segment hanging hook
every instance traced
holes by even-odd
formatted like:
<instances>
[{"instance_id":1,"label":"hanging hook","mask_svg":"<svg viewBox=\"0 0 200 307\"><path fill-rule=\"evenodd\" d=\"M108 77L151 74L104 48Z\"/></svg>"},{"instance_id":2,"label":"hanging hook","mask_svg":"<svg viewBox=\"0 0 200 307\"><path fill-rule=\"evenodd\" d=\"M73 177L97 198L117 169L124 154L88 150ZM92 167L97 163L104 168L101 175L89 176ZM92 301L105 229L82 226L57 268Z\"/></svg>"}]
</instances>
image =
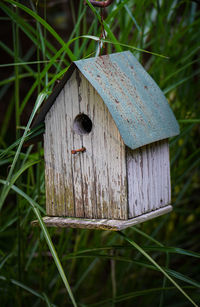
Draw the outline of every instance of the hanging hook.
<instances>
[{"instance_id":1,"label":"hanging hook","mask_svg":"<svg viewBox=\"0 0 200 307\"><path fill-rule=\"evenodd\" d=\"M113 0L100 1L90 0L89 0L92 5L98 7L104 8L110 5L113 1Z\"/></svg>"}]
</instances>

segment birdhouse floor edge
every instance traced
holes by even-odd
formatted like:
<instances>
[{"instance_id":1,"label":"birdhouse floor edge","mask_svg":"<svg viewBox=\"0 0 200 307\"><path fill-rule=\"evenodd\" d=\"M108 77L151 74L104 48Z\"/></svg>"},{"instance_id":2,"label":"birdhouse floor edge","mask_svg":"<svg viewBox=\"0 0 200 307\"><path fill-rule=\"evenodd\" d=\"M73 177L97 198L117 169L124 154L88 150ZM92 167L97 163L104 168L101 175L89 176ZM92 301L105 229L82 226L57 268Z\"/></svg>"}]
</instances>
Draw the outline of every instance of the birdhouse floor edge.
<instances>
[{"instance_id":1,"label":"birdhouse floor edge","mask_svg":"<svg viewBox=\"0 0 200 307\"><path fill-rule=\"evenodd\" d=\"M119 231L124 229L135 225L146 221L156 217L160 216L169 212L173 210L171 205L168 205L164 207L148 213L126 220L118 220L96 219L88 219L80 218L58 217L53 217L47 216L43 218L43 220L47 227L70 228L76 228L93 229L106 230ZM36 220L31 222L33 226L34 226L38 225L38 221Z\"/></svg>"}]
</instances>

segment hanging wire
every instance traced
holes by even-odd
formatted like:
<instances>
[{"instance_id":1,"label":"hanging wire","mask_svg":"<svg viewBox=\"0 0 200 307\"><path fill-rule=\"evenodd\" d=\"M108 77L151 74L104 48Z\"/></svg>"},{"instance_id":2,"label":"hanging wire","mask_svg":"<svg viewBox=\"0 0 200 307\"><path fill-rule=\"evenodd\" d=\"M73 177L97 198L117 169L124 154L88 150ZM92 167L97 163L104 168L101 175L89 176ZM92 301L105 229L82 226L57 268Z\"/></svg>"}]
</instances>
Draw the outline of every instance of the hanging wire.
<instances>
[{"instance_id":1,"label":"hanging wire","mask_svg":"<svg viewBox=\"0 0 200 307\"><path fill-rule=\"evenodd\" d=\"M92 5L97 7L104 8L110 5L111 3L112 5L113 0L100 1L90 0L89 0Z\"/></svg>"},{"instance_id":2,"label":"hanging wire","mask_svg":"<svg viewBox=\"0 0 200 307\"><path fill-rule=\"evenodd\" d=\"M103 42L102 43L102 39L105 39L107 34L104 27L104 8L102 8L101 11L101 32L99 37L99 41L97 46L96 55L97 56L101 55L101 52L102 48L105 48L105 46Z\"/></svg>"},{"instance_id":3,"label":"hanging wire","mask_svg":"<svg viewBox=\"0 0 200 307\"><path fill-rule=\"evenodd\" d=\"M105 48L105 46L101 40L106 38L107 33L106 32L104 26L104 11L105 7L110 6L108 5L112 4L113 0L99 1L89 0L92 5L96 7L100 7L101 9L101 22L100 20L101 26L101 31L98 44L96 52L96 56L102 55L101 54L102 47L103 48Z\"/></svg>"}]
</instances>

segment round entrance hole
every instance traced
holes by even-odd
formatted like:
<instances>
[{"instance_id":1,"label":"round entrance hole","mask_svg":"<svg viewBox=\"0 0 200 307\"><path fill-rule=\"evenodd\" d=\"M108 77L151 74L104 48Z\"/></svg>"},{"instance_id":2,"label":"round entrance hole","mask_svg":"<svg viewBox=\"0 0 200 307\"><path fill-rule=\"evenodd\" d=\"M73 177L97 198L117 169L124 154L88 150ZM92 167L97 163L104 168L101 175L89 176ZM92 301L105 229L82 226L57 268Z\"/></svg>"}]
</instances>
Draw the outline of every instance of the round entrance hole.
<instances>
[{"instance_id":1,"label":"round entrance hole","mask_svg":"<svg viewBox=\"0 0 200 307\"><path fill-rule=\"evenodd\" d=\"M92 122L91 120L86 114L82 113L78 115L77 115L74 120L73 127L74 132L75 132L80 135L89 134L91 132L92 128Z\"/></svg>"}]
</instances>

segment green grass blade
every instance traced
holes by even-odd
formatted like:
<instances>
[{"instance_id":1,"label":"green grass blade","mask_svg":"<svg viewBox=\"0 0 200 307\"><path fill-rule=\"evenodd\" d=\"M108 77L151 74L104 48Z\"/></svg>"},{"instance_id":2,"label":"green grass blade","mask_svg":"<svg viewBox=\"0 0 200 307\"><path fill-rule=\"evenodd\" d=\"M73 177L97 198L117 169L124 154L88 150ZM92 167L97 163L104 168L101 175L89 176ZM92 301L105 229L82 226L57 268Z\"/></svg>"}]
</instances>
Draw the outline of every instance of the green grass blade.
<instances>
[{"instance_id":1,"label":"green grass blade","mask_svg":"<svg viewBox=\"0 0 200 307\"><path fill-rule=\"evenodd\" d=\"M121 43L119 42L111 41L103 39L98 38L100 37L89 35L81 35L83 36L76 37L71 40L67 43L68 46L73 42L77 40L77 39L86 38L99 42L102 42L110 44L122 46L127 48L146 53L157 56L162 58L169 59L168 57L157 53L152 52L139 48L126 44Z\"/></svg>"},{"instance_id":2,"label":"green grass blade","mask_svg":"<svg viewBox=\"0 0 200 307\"><path fill-rule=\"evenodd\" d=\"M52 27L42 18L36 13L27 7L15 1L11 0L4 0L4 1L9 3L20 8L21 9L31 16L45 27L58 42L64 47L65 47L66 53L67 53L69 57L72 61L76 59L76 58L71 51L66 45L64 41L62 39Z\"/></svg>"},{"instance_id":3,"label":"green grass blade","mask_svg":"<svg viewBox=\"0 0 200 307\"><path fill-rule=\"evenodd\" d=\"M200 119L181 119L177 121L182 124L189 124L193 123L198 124L200 123Z\"/></svg>"},{"instance_id":4,"label":"green grass blade","mask_svg":"<svg viewBox=\"0 0 200 307\"><path fill-rule=\"evenodd\" d=\"M118 232L119 235L121 236L128 242L137 250L146 258L169 280L190 302L193 306L198 307L198 306L191 298L183 289L183 288L176 283L168 274L164 269L160 267L157 262L146 253L139 245L129 238L123 233L122 232Z\"/></svg>"},{"instance_id":5,"label":"green grass blade","mask_svg":"<svg viewBox=\"0 0 200 307\"><path fill-rule=\"evenodd\" d=\"M5 185L2 191L0 198L0 211L2 207L5 199L11 187L10 179L11 179L13 172L20 154L21 149L24 142L28 133L30 126L37 111L41 105L47 95L47 93L41 93L38 97L35 104L34 108L27 125L23 135L21 139L11 166L7 179L8 185Z\"/></svg>"},{"instance_id":6,"label":"green grass blade","mask_svg":"<svg viewBox=\"0 0 200 307\"><path fill-rule=\"evenodd\" d=\"M44 124L42 124L40 125L28 132L24 141L27 141L40 135L44 132ZM22 139L22 137L18 139L12 144L8 147L3 150L0 150L0 160L4 158L4 157L10 153L11 154L15 153L14 151L12 152L13 149L19 145Z\"/></svg>"},{"instance_id":7,"label":"green grass blade","mask_svg":"<svg viewBox=\"0 0 200 307\"><path fill-rule=\"evenodd\" d=\"M102 306L103 306L106 304L119 303L124 301L129 300L133 298L151 294L151 293L155 293L156 294L157 292L174 290L176 288L174 287L161 287L159 288L155 288L138 291L135 291L131 292L118 296L113 300L112 298L100 301L94 304L90 304L89 307ZM184 287L184 288L188 289L192 289L195 287Z\"/></svg>"},{"instance_id":8,"label":"green grass blade","mask_svg":"<svg viewBox=\"0 0 200 307\"><path fill-rule=\"evenodd\" d=\"M44 301L46 301L45 297L33 289L27 286L21 282L18 281L14 279L7 279L6 277L2 276L0 276L0 280L7 282L6 281L19 287L28 292ZM52 305L50 306L56 306L54 305L50 304Z\"/></svg>"},{"instance_id":9,"label":"green grass blade","mask_svg":"<svg viewBox=\"0 0 200 307\"><path fill-rule=\"evenodd\" d=\"M142 231L138 228L136 227L132 227L132 230L143 236L149 240L153 242L162 247L163 247L163 244L156 240L151 236L148 235Z\"/></svg>"},{"instance_id":10,"label":"green grass blade","mask_svg":"<svg viewBox=\"0 0 200 307\"><path fill-rule=\"evenodd\" d=\"M109 25L104 21L103 20L103 24L105 29L108 34L108 35L115 44L116 48L116 49L118 52L122 51L122 48L120 46L118 41L113 33L110 29ZM86 1L88 5L91 9L94 14L98 19L101 24L101 17L97 10L94 7L90 2L91 1L87 0Z\"/></svg>"},{"instance_id":11,"label":"green grass blade","mask_svg":"<svg viewBox=\"0 0 200 307\"><path fill-rule=\"evenodd\" d=\"M11 187L14 191L25 199L27 200L27 201L31 206L33 210L33 211L37 218L42 231L43 231L44 236L47 244L51 253L58 270L61 277L67 290L74 307L77 307L77 305L72 292L65 274L63 269L56 251L45 224L44 223L39 211L38 208L39 205L32 199L20 189L13 185ZM3 180L0 180L0 182L6 185L9 183Z\"/></svg>"},{"instance_id":12,"label":"green grass blade","mask_svg":"<svg viewBox=\"0 0 200 307\"><path fill-rule=\"evenodd\" d=\"M146 268L150 270L157 271L159 272L160 270L156 267L153 265L151 265L142 261L133 260L130 258L118 256L112 256L105 254L91 253L93 254L82 255L84 254L70 254L63 258L66 260L80 258L80 259L93 258L101 259L108 260L106 259L118 261L120 262L131 263L142 268ZM174 270L162 267L161 267L166 273L173 277L190 285L191 285L196 288L200 288L200 283L197 281L190 278L189 277Z\"/></svg>"},{"instance_id":13,"label":"green grass blade","mask_svg":"<svg viewBox=\"0 0 200 307\"><path fill-rule=\"evenodd\" d=\"M38 47L42 50L42 47L40 43L38 45L37 36L37 32L33 27L17 14L14 13L9 7L2 3L0 3L0 5L4 12L9 16L11 20L15 21L15 23L19 25L20 28L34 44L34 45ZM56 48L48 41L44 38L45 46L46 44L46 50L45 48L47 58L51 59L52 55L53 54L57 52ZM63 61L67 64L68 62L65 60ZM56 67L56 62L55 65Z\"/></svg>"}]
</instances>

